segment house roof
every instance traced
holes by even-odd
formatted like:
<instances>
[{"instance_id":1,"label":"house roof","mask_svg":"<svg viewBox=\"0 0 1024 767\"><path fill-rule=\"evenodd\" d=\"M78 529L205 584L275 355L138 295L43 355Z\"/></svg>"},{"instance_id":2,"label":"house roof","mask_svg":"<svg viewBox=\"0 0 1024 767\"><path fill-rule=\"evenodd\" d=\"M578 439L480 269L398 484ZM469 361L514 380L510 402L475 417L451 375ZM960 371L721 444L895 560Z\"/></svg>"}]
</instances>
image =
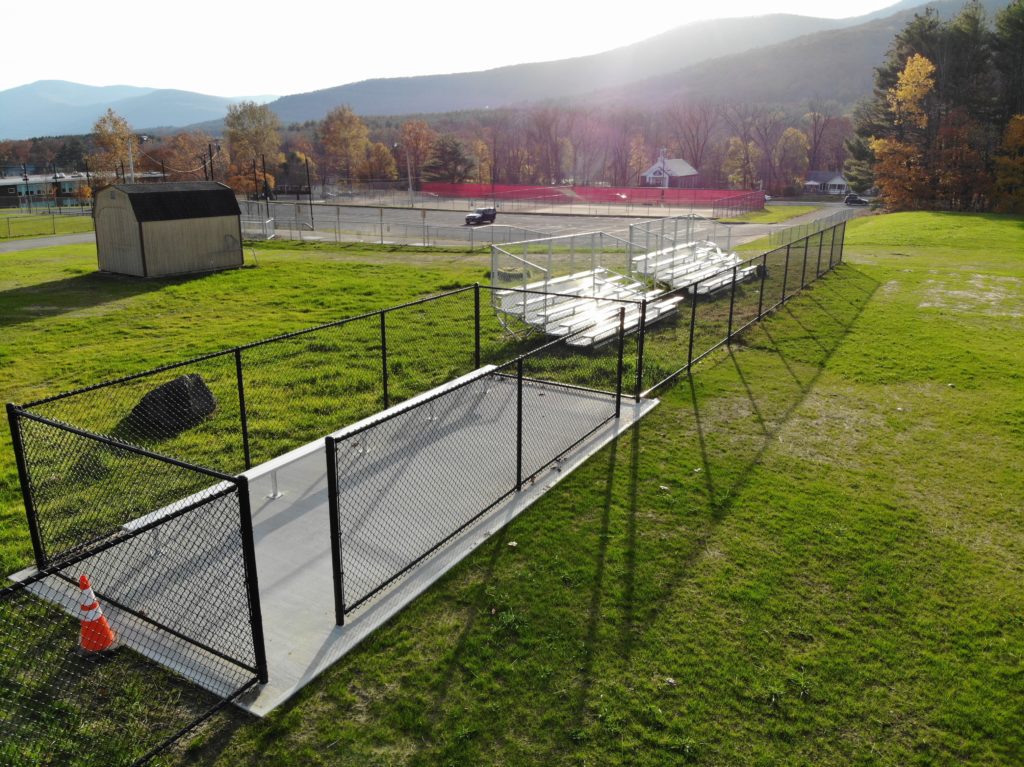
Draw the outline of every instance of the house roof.
<instances>
[{"instance_id":1,"label":"house roof","mask_svg":"<svg viewBox=\"0 0 1024 767\"><path fill-rule=\"evenodd\" d=\"M817 170L815 171L809 171L806 173L805 182L812 182L818 184L825 184L836 183L847 184L846 180L840 172Z\"/></svg>"},{"instance_id":2,"label":"house roof","mask_svg":"<svg viewBox=\"0 0 1024 767\"><path fill-rule=\"evenodd\" d=\"M640 175L646 176L661 175L660 171L664 170L671 177L681 177L697 175L698 171L692 167L689 163L682 159L660 159Z\"/></svg>"},{"instance_id":3,"label":"house roof","mask_svg":"<svg viewBox=\"0 0 1024 767\"><path fill-rule=\"evenodd\" d=\"M140 222L189 219L240 215L240 209L233 191L224 184L217 182L170 182L166 183L132 184L119 184L112 187L128 195L136 218Z\"/></svg>"}]
</instances>

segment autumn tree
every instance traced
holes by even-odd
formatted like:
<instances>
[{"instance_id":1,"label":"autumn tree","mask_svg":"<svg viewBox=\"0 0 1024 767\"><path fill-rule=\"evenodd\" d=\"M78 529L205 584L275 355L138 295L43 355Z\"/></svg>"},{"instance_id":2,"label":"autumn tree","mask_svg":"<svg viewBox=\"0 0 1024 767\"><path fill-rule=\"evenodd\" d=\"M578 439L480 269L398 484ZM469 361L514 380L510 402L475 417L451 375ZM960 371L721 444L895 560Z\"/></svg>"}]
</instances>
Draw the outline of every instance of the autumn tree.
<instances>
[{"instance_id":1,"label":"autumn tree","mask_svg":"<svg viewBox=\"0 0 1024 767\"><path fill-rule=\"evenodd\" d=\"M94 124L92 135L94 150L87 158L91 171L104 182L109 183L120 174L122 167L130 171L138 144L137 138L127 120L109 108Z\"/></svg>"},{"instance_id":2,"label":"autumn tree","mask_svg":"<svg viewBox=\"0 0 1024 767\"><path fill-rule=\"evenodd\" d=\"M1011 118L1004 133L1000 148L995 160L995 175L994 184L995 206L998 212L1024 214L1024 114L1018 114Z\"/></svg>"},{"instance_id":3,"label":"autumn tree","mask_svg":"<svg viewBox=\"0 0 1024 767\"><path fill-rule=\"evenodd\" d=\"M398 178L397 166L393 154L383 142L367 142L365 159L360 174L363 179L369 181L392 181Z\"/></svg>"},{"instance_id":4,"label":"autumn tree","mask_svg":"<svg viewBox=\"0 0 1024 767\"><path fill-rule=\"evenodd\" d=\"M325 160L329 169L335 171L346 183L351 183L365 165L369 142L369 132L364 122L347 106L340 106L330 111L321 123L319 132L324 151Z\"/></svg>"},{"instance_id":5,"label":"autumn tree","mask_svg":"<svg viewBox=\"0 0 1024 767\"><path fill-rule=\"evenodd\" d=\"M153 156L161 161L168 179L172 181L182 181L201 180L207 178L208 148L213 142L213 138L204 132L189 132L185 131L173 135L163 140L152 152Z\"/></svg>"},{"instance_id":6,"label":"autumn tree","mask_svg":"<svg viewBox=\"0 0 1024 767\"><path fill-rule=\"evenodd\" d=\"M785 194L791 194L801 187L802 182L805 177L809 167L809 142L804 132L795 127L787 127L772 151L775 157L776 179L779 191Z\"/></svg>"},{"instance_id":7,"label":"autumn tree","mask_svg":"<svg viewBox=\"0 0 1024 767\"><path fill-rule=\"evenodd\" d=\"M437 139L437 135L424 120L411 120L403 123L399 131L399 142L398 153L406 174L411 173L414 185L418 186L421 180L422 170L429 158L433 147Z\"/></svg>"},{"instance_id":8,"label":"autumn tree","mask_svg":"<svg viewBox=\"0 0 1024 767\"><path fill-rule=\"evenodd\" d=\"M907 61L895 84L887 91L886 99L893 119L893 129L888 137L874 138L870 145L875 158L874 176L883 200L888 206L898 209L914 209L926 206L926 201L930 199L931 173L927 159L927 130L930 122L927 105L934 88L934 65L924 56L913 54Z\"/></svg>"},{"instance_id":9,"label":"autumn tree","mask_svg":"<svg viewBox=\"0 0 1024 767\"><path fill-rule=\"evenodd\" d=\"M274 167L278 163L281 143L280 134L281 126L279 118L267 105L260 105L250 101L243 101L229 106L225 122L225 134L230 150L231 169L229 173L234 182L243 186L252 186L252 166L255 161L258 172L262 172L262 165L265 158L268 168Z\"/></svg>"}]
</instances>

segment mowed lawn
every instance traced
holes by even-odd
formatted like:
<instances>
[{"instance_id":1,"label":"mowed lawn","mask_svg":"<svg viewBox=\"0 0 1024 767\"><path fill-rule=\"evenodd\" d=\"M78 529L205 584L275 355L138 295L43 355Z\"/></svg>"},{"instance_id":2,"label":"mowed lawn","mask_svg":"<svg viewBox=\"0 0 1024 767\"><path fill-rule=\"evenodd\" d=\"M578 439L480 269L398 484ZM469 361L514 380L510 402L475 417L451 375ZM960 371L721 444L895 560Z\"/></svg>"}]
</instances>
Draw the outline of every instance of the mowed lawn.
<instances>
[{"instance_id":1,"label":"mowed lawn","mask_svg":"<svg viewBox=\"0 0 1024 767\"><path fill-rule=\"evenodd\" d=\"M209 765L896 765L1016 765L1024 762L1024 361L1024 219L1003 217L903 214L862 218L849 224L845 265L661 394L662 403L650 416L568 478L362 646L263 722L232 711L204 726L161 762ZM6 400L22 401L66 388L481 279L487 258L460 254L359 248L259 250L257 268L166 284L98 277L88 248L0 255L0 387ZM8 571L25 563L30 551L7 434L0 446L0 561Z\"/></svg>"}]
</instances>

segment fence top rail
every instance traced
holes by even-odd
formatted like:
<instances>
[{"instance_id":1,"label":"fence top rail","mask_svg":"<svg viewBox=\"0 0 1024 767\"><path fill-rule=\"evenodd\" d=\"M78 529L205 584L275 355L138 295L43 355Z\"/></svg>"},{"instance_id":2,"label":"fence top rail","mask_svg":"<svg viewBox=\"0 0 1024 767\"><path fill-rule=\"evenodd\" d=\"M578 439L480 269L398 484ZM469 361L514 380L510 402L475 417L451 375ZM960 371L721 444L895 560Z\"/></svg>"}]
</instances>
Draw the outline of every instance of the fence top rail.
<instances>
[{"instance_id":1,"label":"fence top rail","mask_svg":"<svg viewBox=\"0 0 1024 767\"><path fill-rule=\"evenodd\" d=\"M224 481L237 484L238 480L235 476L165 455L157 453L147 449L121 440L91 432L14 406L14 411L18 416L97 442L138 455L202 474Z\"/></svg>"},{"instance_id":2,"label":"fence top rail","mask_svg":"<svg viewBox=\"0 0 1024 767\"><path fill-rule=\"evenodd\" d=\"M59 400L79 395L107 387L121 384L198 363L279 341L286 340L386 313L437 300L474 289L477 285L469 285L464 287L458 288L393 306L375 310L314 326L243 344L119 377L81 387L22 404L15 404L16 408L23 411Z\"/></svg>"},{"instance_id":3,"label":"fence top rail","mask_svg":"<svg viewBox=\"0 0 1024 767\"><path fill-rule=\"evenodd\" d=\"M611 234L599 231L582 232L582 233L548 236L509 243L505 243L503 246L493 245L493 248L507 253L505 247L521 245L531 245L541 243L553 243L559 241L573 240L584 238L593 238L608 239L620 242L627 247L634 246L629 241ZM508 253L510 256L515 254Z\"/></svg>"},{"instance_id":4,"label":"fence top rail","mask_svg":"<svg viewBox=\"0 0 1024 767\"><path fill-rule=\"evenodd\" d=\"M560 298L583 299L588 299L597 301L627 305L638 305L643 303L643 299L635 299L616 297L596 297L584 294L555 292L515 286L504 287L493 285L485 285L481 284L480 289L494 292L517 293Z\"/></svg>"},{"instance_id":5,"label":"fence top rail","mask_svg":"<svg viewBox=\"0 0 1024 767\"><path fill-rule=\"evenodd\" d=\"M0 599L26 588L46 578L53 576L60 576L62 572L79 563L144 534L160 526L192 512L207 504L236 492L238 488L232 483L222 483L222 485L211 488L202 497L192 501L178 509L164 508L161 514L151 513L134 525L124 525L120 527L118 533L108 536L101 542L86 543L74 554L65 558L60 558L44 568L30 568L11 575L12 583L0 589Z\"/></svg>"},{"instance_id":6,"label":"fence top rail","mask_svg":"<svg viewBox=\"0 0 1024 767\"><path fill-rule=\"evenodd\" d=\"M357 435L369 429L454 392L494 373L498 368L494 365L486 365L445 384L411 398L370 416L330 434L327 438L337 443ZM323 444L322 440L317 443L318 447Z\"/></svg>"}]
</instances>

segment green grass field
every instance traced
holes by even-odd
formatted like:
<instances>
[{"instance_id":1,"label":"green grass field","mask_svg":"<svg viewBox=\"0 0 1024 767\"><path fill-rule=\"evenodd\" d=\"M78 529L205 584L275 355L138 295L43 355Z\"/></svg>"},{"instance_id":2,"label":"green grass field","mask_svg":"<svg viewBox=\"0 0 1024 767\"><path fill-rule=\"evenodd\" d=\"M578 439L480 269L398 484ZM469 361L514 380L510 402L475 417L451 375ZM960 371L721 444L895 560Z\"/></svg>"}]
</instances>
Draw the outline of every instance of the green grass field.
<instances>
[{"instance_id":1,"label":"green grass field","mask_svg":"<svg viewBox=\"0 0 1024 767\"><path fill-rule=\"evenodd\" d=\"M722 219L720 223L756 223L767 224L784 222L817 210L821 206L813 205L769 205L763 210L750 212L736 216Z\"/></svg>"},{"instance_id":2,"label":"green grass field","mask_svg":"<svg viewBox=\"0 0 1024 767\"><path fill-rule=\"evenodd\" d=\"M93 231L93 221L90 215L47 215L43 213L25 214L17 210L0 210L0 240L37 237Z\"/></svg>"},{"instance_id":3,"label":"green grass field","mask_svg":"<svg viewBox=\"0 0 1024 767\"><path fill-rule=\"evenodd\" d=\"M231 711L202 728L160 762L168 764L274 765L1016 765L1024 762L1024 518L1024 219L989 216L901 214L869 217L848 224L845 265L660 394L663 402L649 417L582 467L355 651L264 722ZM5 400L23 401L113 376L479 280L488 266L486 256L404 249L294 247L282 243L257 251L258 267L193 279L151 282L97 276L91 246L0 255L0 386ZM7 572L27 563L30 549L7 432L0 439L0 563Z\"/></svg>"}]
</instances>

